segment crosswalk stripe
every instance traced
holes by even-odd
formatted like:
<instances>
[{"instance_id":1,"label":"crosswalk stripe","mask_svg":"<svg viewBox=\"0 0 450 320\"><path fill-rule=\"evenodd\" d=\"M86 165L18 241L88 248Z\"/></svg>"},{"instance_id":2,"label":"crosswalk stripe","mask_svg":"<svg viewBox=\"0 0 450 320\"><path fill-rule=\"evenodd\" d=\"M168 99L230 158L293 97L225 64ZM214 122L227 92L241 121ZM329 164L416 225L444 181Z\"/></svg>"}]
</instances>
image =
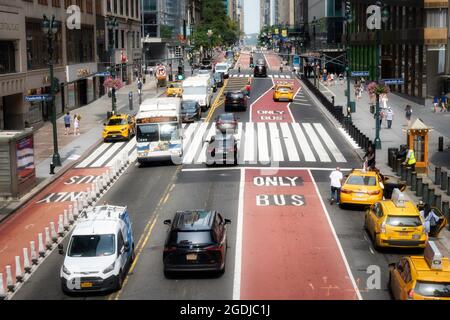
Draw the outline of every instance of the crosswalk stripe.
<instances>
[{"instance_id":1,"label":"crosswalk stripe","mask_svg":"<svg viewBox=\"0 0 450 320\"><path fill-rule=\"evenodd\" d=\"M183 149L183 153L185 153L187 148L190 143L191 138L192 140L193 134L199 123L197 122L190 125L189 126L186 130L184 134Z\"/></svg>"},{"instance_id":2,"label":"crosswalk stripe","mask_svg":"<svg viewBox=\"0 0 450 320\"><path fill-rule=\"evenodd\" d=\"M280 75L280 78L286 78L285 75Z\"/></svg>"},{"instance_id":3,"label":"crosswalk stripe","mask_svg":"<svg viewBox=\"0 0 450 320\"><path fill-rule=\"evenodd\" d=\"M279 75L274 75L275 78L279 78Z\"/></svg>"},{"instance_id":4,"label":"crosswalk stripe","mask_svg":"<svg viewBox=\"0 0 450 320\"><path fill-rule=\"evenodd\" d=\"M241 78L245 76L243 75L242 73L239 77Z\"/></svg>"},{"instance_id":5,"label":"crosswalk stripe","mask_svg":"<svg viewBox=\"0 0 450 320\"><path fill-rule=\"evenodd\" d=\"M325 143L325 144L331 152L331 153L337 162L347 162L345 158L342 154L339 149L334 142L322 125L322 124L318 123L314 123L314 126L321 137Z\"/></svg>"},{"instance_id":6,"label":"crosswalk stripe","mask_svg":"<svg viewBox=\"0 0 450 320\"><path fill-rule=\"evenodd\" d=\"M314 155L301 128L299 123L294 123L293 122L292 127L299 143L299 145L304 156L306 162L315 162L316 160Z\"/></svg>"},{"instance_id":7,"label":"crosswalk stripe","mask_svg":"<svg viewBox=\"0 0 450 320\"><path fill-rule=\"evenodd\" d=\"M270 139L271 147L272 161L279 162L280 162L284 161L283 150L282 150L280 138L278 128L277 129L277 124L273 122L271 122L270 124L269 122Z\"/></svg>"},{"instance_id":8,"label":"crosswalk stripe","mask_svg":"<svg viewBox=\"0 0 450 320\"><path fill-rule=\"evenodd\" d=\"M283 138L288 154L289 161L300 161L300 159L293 139L288 123L284 122L280 124L282 132Z\"/></svg>"},{"instance_id":9,"label":"crosswalk stripe","mask_svg":"<svg viewBox=\"0 0 450 320\"><path fill-rule=\"evenodd\" d=\"M273 75L269 75L270 78L273 78Z\"/></svg>"},{"instance_id":10,"label":"crosswalk stripe","mask_svg":"<svg viewBox=\"0 0 450 320\"><path fill-rule=\"evenodd\" d=\"M254 127L254 123L250 122L247 122L245 128L245 141L244 160L246 162L255 162L255 150L254 135L255 131Z\"/></svg>"},{"instance_id":11,"label":"crosswalk stripe","mask_svg":"<svg viewBox=\"0 0 450 320\"><path fill-rule=\"evenodd\" d=\"M202 144L202 149L200 153L200 154L195 162L195 163L199 164L200 163L205 163L207 159L206 158L206 150L208 146L208 143L203 143L203 141L202 140L203 146ZM205 141L209 141L214 134L215 134L216 130L215 124L213 123L207 133L206 138L205 136Z\"/></svg>"},{"instance_id":12,"label":"crosswalk stripe","mask_svg":"<svg viewBox=\"0 0 450 320\"><path fill-rule=\"evenodd\" d=\"M209 123L205 122L202 122L195 134L191 144L187 153L183 160L183 163L188 163L186 164L192 163L197 152L203 140L203 136L207 128Z\"/></svg>"},{"instance_id":13,"label":"crosswalk stripe","mask_svg":"<svg viewBox=\"0 0 450 320\"><path fill-rule=\"evenodd\" d=\"M257 122L258 140L258 158L259 162L263 163L267 163L270 161L268 145L267 137L267 133L265 123L263 123L259 122L258 124Z\"/></svg>"},{"instance_id":14,"label":"crosswalk stripe","mask_svg":"<svg viewBox=\"0 0 450 320\"><path fill-rule=\"evenodd\" d=\"M89 156L79 164L78 163L77 168L82 168L86 167L93 161L108 148L112 146L112 144L110 143L104 143L98 148Z\"/></svg>"},{"instance_id":15,"label":"crosswalk stripe","mask_svg":"<svg viewBox=\"0 0 450 320\"><path fill-rule=\"evenodd\" d=\"M102 167L107 160L115 154L116 154L119 149L126 143L123 142L117 142L119 143L114 143L113 147L109 148L107 152L103 153L103 155L93 163L90 167Z\"/></svg>"},{"instance_id":16,"label":"crosswalk stripe","mask_svg":"<svg viewBox=\"0 0 450 320\"><path fill-rule=\"evenodd\" d=\"M111 160L105 165L102 165L106 167L111 167L117 159L120 159L122 152L125 152L127 154L129 154L130 150L131 150L135 151L137 143L135 138L133 138L118 152L117 152Z\"/></svg>"},{"instance_id":17,"label":"crosswalk stripe","mask_svg":"<svg viewBox=\"0 0 450 320\"><path fill-rule=\"evenodd\" d=\"M325 162L331 162L331 160L321 142L310 123L303 123L303 127L305 130L311 141L314 148L319 156L320 161Z\"/></svg>"}]
</instances>

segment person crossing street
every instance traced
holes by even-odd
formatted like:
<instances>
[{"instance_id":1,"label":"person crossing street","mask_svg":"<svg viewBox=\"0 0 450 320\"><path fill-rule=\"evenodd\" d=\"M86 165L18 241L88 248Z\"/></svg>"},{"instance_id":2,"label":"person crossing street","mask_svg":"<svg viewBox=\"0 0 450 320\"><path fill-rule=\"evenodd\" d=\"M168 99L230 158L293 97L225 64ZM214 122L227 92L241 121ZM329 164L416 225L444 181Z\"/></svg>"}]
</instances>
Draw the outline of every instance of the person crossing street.
<instances>
[{"instance_id":1,"label":"person crossing street","mask_svg":"<svg viewBox=\"0 0 450 320\"><path fill-rule=\"evenodd\" d=\"M335 167L337 168L333 171L332 171L329 177L330 179L330 185L331 193L330 202L331 206L336 200L336 204L339 205L340 201L340 191L342 186L343 176L342 172L341 172L339 167Z\"/></svg>"}]
</instances>

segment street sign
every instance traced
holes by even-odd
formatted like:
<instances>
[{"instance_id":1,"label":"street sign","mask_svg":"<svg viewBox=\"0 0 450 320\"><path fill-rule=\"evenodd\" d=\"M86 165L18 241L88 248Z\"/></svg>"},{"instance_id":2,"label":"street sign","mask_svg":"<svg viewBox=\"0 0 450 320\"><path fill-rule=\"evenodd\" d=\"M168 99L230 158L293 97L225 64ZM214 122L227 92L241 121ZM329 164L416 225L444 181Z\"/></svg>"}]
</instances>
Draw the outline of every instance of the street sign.
<instances>
[{"instance_id":1,"label":"street sign","mask_svg":"<svg viewBox=\"0 0 450 320\"><path fill-rule=\"evenodd\" d=\"M351 74L352 77L360 77L369 76L369 71L352 71Z\"/></svg>"},{"instance_id":2,"label":"street sign","mask_svg":"<svg viewBox=\"0 0 450 320\"><path fill-rule=\"evenodd\" d=\"M111 76L111 73L109 72L100 72L96 73L96 76L103 77L107 77Z\"/></svg>"},{"instance_id":3,"label":"street sign","mask_svg":"<svg viewBox=\"0 0 450 320\"><path fill-rule=\"evenodd\" d=\"M156 71L156 76L158 80L162 79L166 79L167 75L166 68L163 66L159 66Z\"/></svg>"},{"instance_id":4,"label":"street sign","mask_svg":"<svg viewBox=\"0 0 450 320\"><path fill-rule=\"evenodd\" d=\"M384 82L385 85L403 85L404 83L404 79L402 78L391 78L389 79L383 79L380 81Z\"/></svg>"},{"instance_id":5,"label":"street sign","mask_svg":"<svg viewBox=\"0 0 450 320\"><path fill-rule=\"evenodd\" d=\"M50 101L52 100L52 96L50 95L27 95L29 96L25 96L25 100L29 102L37 102Z\"/></svg>"}]
</instances>

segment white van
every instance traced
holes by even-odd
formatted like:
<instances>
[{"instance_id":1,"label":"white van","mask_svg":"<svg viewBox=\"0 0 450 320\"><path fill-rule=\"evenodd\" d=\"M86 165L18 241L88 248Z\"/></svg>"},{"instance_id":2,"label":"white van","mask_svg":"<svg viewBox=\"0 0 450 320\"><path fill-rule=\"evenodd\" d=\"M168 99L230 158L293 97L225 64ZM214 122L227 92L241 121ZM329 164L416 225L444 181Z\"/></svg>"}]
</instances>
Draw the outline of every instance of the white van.
<instances>
[{"instance_id":1,"label":"white van","mask_svg":"<svg viewBox=\"0 0 450 320\"><path fill-rule=\"evenodd\" d=\"M225 79L229 77L229 70L230 66L228 62L223 62L225 63L220 63L216 64L215 68L215 72L219 73L223 73Z\"/></svg>"},{"instance_id":2,"label":"white van","mask_svg":"<svg viewBox=\"0 0 450 320\"><path fill-rule=\"evenodd\" d=\"M126 207L104 205L96 207L86 213L86 217L80 219L74 229L65 253L62 244L58 246L60 254L65 254L65 258L60 273L62 289L65 293L119 290L122 286L126 273L134 258L134 242L131 222Z\"/></svg>"},{"instance_id":3,"label":"white van","mask_svg":"<svg viewBox=\"0 0 450 320\"><path fill-rule=\"evenodd\" d=\"M201 107L202 111L206 111L211 105L212 95L212 89L211 78L202 76L193 76L195 77L190 77L183 81L183 100L193 100L198 102Z\"/></svg>"}]
</instances>

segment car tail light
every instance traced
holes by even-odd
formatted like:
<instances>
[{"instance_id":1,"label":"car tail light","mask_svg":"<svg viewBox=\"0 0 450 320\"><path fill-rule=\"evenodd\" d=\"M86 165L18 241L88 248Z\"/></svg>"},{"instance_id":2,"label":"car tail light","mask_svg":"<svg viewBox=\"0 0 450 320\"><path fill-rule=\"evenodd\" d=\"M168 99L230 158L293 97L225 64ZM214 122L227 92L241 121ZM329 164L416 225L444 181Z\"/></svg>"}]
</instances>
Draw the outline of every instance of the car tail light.
<instances>
[{"instance_id":1,"label":"car tail light","mask_svg":"<svg viewBox=\"0 0 450 320\"><path fill-rule=\"evenodd\" d=\"M409 299L413 299L414 297L414 291L412 288L410 291L409 289L408 296Z\"/></svg>"},{"instance_id":2,"label":"car tail light","mask_svg":"<svg viewBox=\"0 0 450 320\"><path fill-rule=\"evenodd\" d=\"M221 251L221 246L217 245L212 245L214 246L209 246L205 248L205 250L210 251Z\"/></svg>"},{"instance_id":3,"label":"car tail light","mask_svg":"<svg viewBox=\"0 0 450 320\"><path fill-rule=\"evenodd\" d=\"M380 229L381 233L385 233L386 231L386 222L383 222L381 226L381 231Z\"/></svg>"},{"instance_id":4,"label":"car tail light","mask_svg":"<svg viewBox=\"0 0 450 320\"><path fill-rule=\"evenodd\" d=\"M167 253L176 251L178 249L175 247L166 247L165 249L164 247L164 252Z\"/></svg>"},{"instance_id":5,"label":"car tail light","mask_svg":"<svg viewBox=\"0 0 450 320\"><path fill-rule=\"evenodd\" d=\"M341 189L341 193L347 194L351 194L353 192L351 190L345 189Z\"/></svg>"},{"instance_id":6,"label":"car tail light","mask_svg":"<svg viewBox=\"0 0 450 320\"><path fill-rule=\"evenodd\" d=\"M374 191L368 191L367 193L370 195L378 195L380 192L380 190L376 190Z\"/></svg>"}]
</instances>

